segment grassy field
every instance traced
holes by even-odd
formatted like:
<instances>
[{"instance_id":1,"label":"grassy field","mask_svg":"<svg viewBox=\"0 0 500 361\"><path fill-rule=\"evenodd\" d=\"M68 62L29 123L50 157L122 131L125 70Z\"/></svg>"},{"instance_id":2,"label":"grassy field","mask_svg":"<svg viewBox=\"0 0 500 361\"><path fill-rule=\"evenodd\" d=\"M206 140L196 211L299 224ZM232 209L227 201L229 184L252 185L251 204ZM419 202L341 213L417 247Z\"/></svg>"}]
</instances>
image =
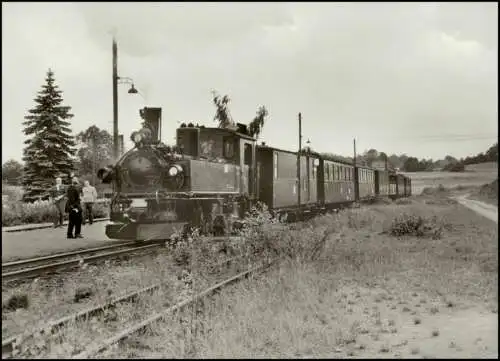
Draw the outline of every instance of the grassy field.
<instances>
[{"instance_id":1,"label":"grassy field","mask_svg":"<svg viewBox=\"0 0 500 361\"><path fill-rule=\"evenodd\" d=\"M498 286L498 231L495 224L448 200L437 197L424 196L410 201L401 201L399 205L379 205L316 219L311 226L315 228L327 223L333 231L320 255L315 259L290 259L269 273L235 286L204 305L199 311L179 314L152 328L150 333L119 349L105 355L109 357L186 357L203 358L252 357L291 358L298 357L321 358L367 357L439 358L496 357L498 353L497 328ZM412 222L421 217L429 231L418 235L404 233L412 230Z\"/></svg>"},{"instance_id":2,"label":"grassy field","mask_svg":"<svg viewBox=\"0 0 500 361\"><path fill-rule=\"evenodd\" d=\"M262 216L258 222L260 229L246 235L242 243L248 250L267 249L286 257L282 263L268 272L231 287L192 310L179 313L152 327L144 334L132 337L119 347L111 349L100 357L236 358L355 357L449 358L498 357L497 326L498 296L498 230L496 224L461 206L438 192L395 202L387 202L319 217L308 222L291 226L271 224ZM109 336L109 325L105 327L101 322L89 321L65 330L63 334L37 343L43 346L35 356L66 357L90 342L89 335ZM152 296L138 303L120 306L113 310L113 319L125 322L142 319L170 299L166 294ZM148 263L141 262L139 287L145 286L168 270L158 258ZM209 283L207 270L194 268L193 261L188 261L192 281L186 284L190 294L198 292ZM71 302L75 289L74 281L62 286L57 288L59 294L68 293L66 299ZM112 289L130 289L129 279L115 282ZM105 293L105 289L89 279L86 284L96 288L95 293ZM117 269L111 268L107 271L116 279ZM15 313L4 314L2 318L15 319ZM107 277L104 270L99 272L99 278Z\"/></svg>"},{"instance_id":3,"label":"grassy field","mask_svg":"<svg viewBox=\"0 0 500 361\"><path fill-rule=\"evenodd\" d=\"M412 181L412 190L414 194L419 194L425 187L436 187L440 184L448 188L455 187L459 185L465 187L477 187L489 183L498 178L498 168L497 163L490 162L466 166L466 172L406 172L405 174L411 177Z\"/></svg>"}]
</instances>

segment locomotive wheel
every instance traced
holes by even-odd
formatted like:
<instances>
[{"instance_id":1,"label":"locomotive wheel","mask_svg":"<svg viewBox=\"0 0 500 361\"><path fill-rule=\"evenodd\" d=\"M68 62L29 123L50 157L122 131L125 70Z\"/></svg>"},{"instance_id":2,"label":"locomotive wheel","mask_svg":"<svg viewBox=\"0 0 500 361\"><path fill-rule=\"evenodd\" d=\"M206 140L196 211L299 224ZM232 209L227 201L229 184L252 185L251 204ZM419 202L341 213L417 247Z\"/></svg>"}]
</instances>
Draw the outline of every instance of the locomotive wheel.
<instances>
[{"instance_id":1,"label":"locomotive wheel","mask_svg":"<svg viewBox=\"0 0 500 361\"><path fill-rule=\"evenodd\" d=\"M212 226L214 236L221 236L225 235L225 224L224 217L221 215L217 215L214 219L213 226L213 228Z\"/></svg>"}]
</instances>

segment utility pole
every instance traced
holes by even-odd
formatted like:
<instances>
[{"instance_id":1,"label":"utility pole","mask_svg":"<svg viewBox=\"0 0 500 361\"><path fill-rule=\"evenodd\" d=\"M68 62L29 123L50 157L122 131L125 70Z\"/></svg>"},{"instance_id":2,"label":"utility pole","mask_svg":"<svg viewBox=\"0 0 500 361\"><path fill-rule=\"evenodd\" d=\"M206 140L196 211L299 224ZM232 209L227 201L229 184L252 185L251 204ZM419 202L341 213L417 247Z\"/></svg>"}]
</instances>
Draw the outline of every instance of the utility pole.
<instances>
[{"instance_id":1,"label":"utility pole","mask_svg":"<svg viewBox=\"0 0 500 361\"><path fill-rule=\"evenodd\" d=\"M302 117L300 111L298 115L299 129L299 147L297 159L297 168L298 188L298 206L300 210L301 204L301 158L302 138Z\"/></svg>"},{"instance_id":2,"label":"utility pole","mask_svg":"<svg viewBox=\"0 0 500 361\"><path fill-rule=\"evenodd\" d=\"M117 42L113 36L112 45L112 76L113 98L113 146L115 162L119 157L119 145L118 122L118 66Z\"/></svg>"},{"instance_id":3,"label":"utility pole","mask_svg":"<svg viewBox=\"0 0 500 361\"><path fill-rule=\"evenodd\" d=\"M96 178L95 180L96 174L96 161L97 156L96 135L94 134L92 138L92 153L93 157L92 166L92 185L95 186L96 182Z\"/></svg>"},{"instance_id":4,"label":"utility pole","mask_svg":"<svg viewBox=\"0 0 500 361\"><path fill-rule=\"evenodd\" d=\"M354 137L353 142L353 146L354 152L353 156L354 176L354 191L355 201L358 201L359 197L359 188L358 175L358 171L356 163L356 141Z\"/></svg>"}]
</instances>

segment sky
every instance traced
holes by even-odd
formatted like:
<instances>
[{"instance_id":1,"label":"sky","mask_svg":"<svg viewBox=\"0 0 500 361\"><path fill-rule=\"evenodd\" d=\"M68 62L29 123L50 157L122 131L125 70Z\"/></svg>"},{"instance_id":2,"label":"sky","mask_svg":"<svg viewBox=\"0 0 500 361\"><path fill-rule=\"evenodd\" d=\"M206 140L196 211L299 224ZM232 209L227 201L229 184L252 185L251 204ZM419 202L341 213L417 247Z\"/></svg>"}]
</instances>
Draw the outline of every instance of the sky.
<instances>
[{"instance_id":1,"label":"sky","mask_svg":"<svg viewBox=\"0 0 500 361\"><path fill-rule=\"evenodd\" d=\"M294 150L298 148L298 112L302 113L303 142L310 140L313 150L349 156L353 153L352 139L356 138L358 153L373 148L385 152L437 159L449 154L459 158L485 151L498 138L498 7L497 3L234 3L34 3L2 3L2 163L9 159L21 160L23 143L22 121L44 81L48 68L52 69L64 97L64 104L73 107L72 129L75 134L94 124L112 133L112 33L118 41L118 76L132 78L141 95L130 95L126 84L119 85L119 130L131 148L130 133L140 127L139 109L146 105L163 107L163 141L172 145L176 129L182 121L215 126L211 90L230 95L231 114L237 122L249 123L260 105L265 105L269 112L260 140L279 148Z\"/></svg>"}]
</instances>

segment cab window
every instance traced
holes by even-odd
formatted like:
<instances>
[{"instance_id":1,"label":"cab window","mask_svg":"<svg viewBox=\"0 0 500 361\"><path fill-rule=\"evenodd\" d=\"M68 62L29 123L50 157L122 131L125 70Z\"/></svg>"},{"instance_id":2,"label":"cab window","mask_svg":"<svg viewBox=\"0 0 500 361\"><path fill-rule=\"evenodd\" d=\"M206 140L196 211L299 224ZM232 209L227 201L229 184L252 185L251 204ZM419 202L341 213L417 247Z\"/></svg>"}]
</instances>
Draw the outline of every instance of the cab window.
<instances>
[{"instance_id":1,"label":"cab window","mask_svg":"<svg viewBox=\"0 0 500 361\"><path fill-rule=\"evenodd\" d=\"M223 140L223 157L229 160L233 160L234 156L234 141L232 137L224 137Z\"/></svg>"}]
</instances>

